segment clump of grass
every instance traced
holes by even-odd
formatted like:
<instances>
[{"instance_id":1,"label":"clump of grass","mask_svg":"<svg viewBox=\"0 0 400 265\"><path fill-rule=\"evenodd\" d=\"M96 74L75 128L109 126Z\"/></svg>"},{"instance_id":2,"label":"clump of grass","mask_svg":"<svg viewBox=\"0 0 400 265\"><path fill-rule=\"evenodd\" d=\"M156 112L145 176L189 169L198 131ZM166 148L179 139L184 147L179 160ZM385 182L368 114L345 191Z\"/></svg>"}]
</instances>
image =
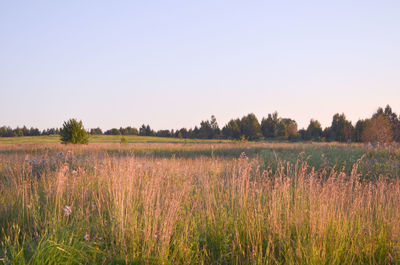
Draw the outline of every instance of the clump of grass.
<instances>
[{"instance_id":1,"label":"clump of grass","mask_svg":"<svg viewBox=\"0 0 400 265\"><path fill-rule=\"evenodd\" d=\"M120 143L123 144L127 144L128 142L127 138L125 137L121 137Z\"/></svg>"},{"instance_id":2,"label":"clump of grass","mask_svg":"<svg viewBox=\"0 0 400 265\"><path fill-rule=\"evenodd\" d=\"M18 264L275 264L393 264L400 263L400 179L382 176L366 182L360 168L365 160L355 161L350 168L329 166L316 169L302 154L297 160L285 161L277 152L273 168L265 164L264 157L253 155L249 148L234 158L217 155L222 147L216 145L210 158L210 146L201 147L207 155L195 157L174 157L138 156L133 153L114 154L99 147L72 148L73 152L62 149L63 153L39 150L45 159L40 179L23 153L4 153L0 158L2 166L0 182L0 262ZM175 153L182 149L168 146Z\"/></svg>"}]
</instances>

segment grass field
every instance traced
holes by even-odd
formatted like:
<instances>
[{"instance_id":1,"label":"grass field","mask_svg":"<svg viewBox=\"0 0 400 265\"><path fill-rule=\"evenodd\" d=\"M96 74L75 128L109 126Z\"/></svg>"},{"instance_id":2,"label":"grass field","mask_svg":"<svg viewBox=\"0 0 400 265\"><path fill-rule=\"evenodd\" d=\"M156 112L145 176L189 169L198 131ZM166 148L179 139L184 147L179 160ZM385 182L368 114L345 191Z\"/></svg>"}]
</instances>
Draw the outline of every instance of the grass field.
<instances>
[{"instance_id":1,"label":"grass field","mask_svg":"<svg viewBox=\"0 0 400 265\"><path fill-rule=\"evenodd\" d=\"M9 264L400 264L400 149L397 145L380 148L354 144L276 143L192 142L159 138L151 139L132 138L128 144L111 143L111 138L100 138L85 146L62 145L48 142L0 144L0 263Z\"/></svg>"},{"instance_id":2,"label":"grass field","mask_svg":"<svg viewBox=\"0 0 400 265\"><path fill-rule=\"evenodd\" d=\"M206 140L188 139L168 138L162 137L140 136L133 136L129 135L125 136L115 135L91 135L89 139L89 143L120 143L123 136L129 143L167 143L213 143L230 142L227 140ZM0 144L35 144L56 143L60 143L60 136L56 135L50 136L34 136L12 137L0 137Z\"/></svg>"}]
</instances>

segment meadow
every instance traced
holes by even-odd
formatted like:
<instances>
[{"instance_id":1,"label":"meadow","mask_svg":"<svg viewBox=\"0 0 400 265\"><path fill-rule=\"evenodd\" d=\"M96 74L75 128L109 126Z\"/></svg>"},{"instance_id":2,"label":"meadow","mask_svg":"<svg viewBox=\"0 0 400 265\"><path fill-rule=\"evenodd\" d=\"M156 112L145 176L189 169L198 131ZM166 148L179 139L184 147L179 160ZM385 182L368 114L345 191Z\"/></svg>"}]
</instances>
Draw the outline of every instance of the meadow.
<instances>
[{"instance_id":1,"label":"meadow","mask_svg":"<svg viewBox=\"0 0 400 265\"><path fill-rule=\"evenodd\" d=\"M91 135L89 139L89 143L120 143L122 138L126 139L127 143L215 143L230 142L229 140L209 139L211 140L195 139L184 139L174 138L146 136L127 135L123 136L119 135ZM0 144L37 144L56 143L60 143L60 135L50 135L48 136L34 136L12 137L0 137Z\"/></svg>"},{"instance_id":2,"label":"meadow","mask_svg":"<svg viewBox=\"0 0 400 265\"><path fill-rule=\"evenodd\" d=\"M23 137L16 143L0 143L0 263L9 264L400 264L400 147L396 145L381 147L358 144L314 143L281 143L210 141L188 141L166 138L130 138L129 143L119 144L120 136L112 140L103 138L92 140L89 145L64 145L50 142L56 138L43 138L41 142L33 143Z\"/></svg>"}]
</instances>

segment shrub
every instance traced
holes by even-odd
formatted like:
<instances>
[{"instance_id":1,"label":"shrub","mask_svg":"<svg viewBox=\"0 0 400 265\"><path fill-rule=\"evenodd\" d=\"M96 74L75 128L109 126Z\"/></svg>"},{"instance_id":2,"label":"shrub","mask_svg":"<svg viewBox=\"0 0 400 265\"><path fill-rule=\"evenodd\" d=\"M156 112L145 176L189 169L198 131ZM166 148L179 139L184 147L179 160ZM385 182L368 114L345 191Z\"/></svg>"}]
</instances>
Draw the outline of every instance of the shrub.
<instances>
[{"instance_id":1,"label":"shrub","mask_svg":"<svg viewBox=\"0 0 400 265\"><path fill-rule=\"evenodd\" d=\"M60 131L61 138L61 142L63 143L84 144L88 144L89 138L89 136L83 126L82 121L79 121L79 122L75 119L71 119L66 122L64 122L63 127Z\"/></svg>"}]
</instances>

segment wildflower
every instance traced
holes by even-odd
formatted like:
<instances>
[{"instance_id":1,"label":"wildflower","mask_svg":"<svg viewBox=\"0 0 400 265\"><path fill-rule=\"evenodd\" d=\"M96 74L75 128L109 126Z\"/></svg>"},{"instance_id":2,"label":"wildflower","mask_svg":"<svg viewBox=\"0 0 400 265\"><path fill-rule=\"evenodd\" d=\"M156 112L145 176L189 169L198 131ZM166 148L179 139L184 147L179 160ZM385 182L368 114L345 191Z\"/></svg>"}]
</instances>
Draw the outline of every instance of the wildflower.
<instances>
[{"instance_id":1,"label":"wildflower","mask_svg":"<svg viewBox=\"0 0 400 265\"><path fill-rule=\"evenodd\" d=\"M84 236L84 240L87 241L91 240L90 239L90 237L89 233L86 233Z\"/></svg>"},{"instance_id":2,"label":"wildflower","mask_svg":"<svg viewBox=\"0 0 400 265\"><path fill-rule=\"evenodd\" d=\"M34 166L38 164L38 161L35 159L31 159L29 162L29 164Z\"/></svg>"},{"instance_id":3,"label":"wildflower","mask_svg":"<svg viewBox=\"0 0 400 265\"><path fill-rule=\"evenodd\" d=\"M72 214L72 210L70 206L64 206L63 210L64 214L64 216L68 216Z\"/></svg>"},{"instance_id":4,"label":"wildflower","mask_svg":"<svg viewBox=\"0 0 400 265\"><path fill-rule=\"evenodd\" d=\"M248 158L245 152L242 152L240 155L239 159L247 160Z\"/></svg>"},{"instance_id":5,"label":"wildflower","mask_svg":"<svg viewBox=\"0 0 400 265\"><path fill-rule=\"evenodd\" d=\"M75 171L74 169L72 172L73 175L76 175L77 173L76 169Z\"/></svg>"}]
</instances>

